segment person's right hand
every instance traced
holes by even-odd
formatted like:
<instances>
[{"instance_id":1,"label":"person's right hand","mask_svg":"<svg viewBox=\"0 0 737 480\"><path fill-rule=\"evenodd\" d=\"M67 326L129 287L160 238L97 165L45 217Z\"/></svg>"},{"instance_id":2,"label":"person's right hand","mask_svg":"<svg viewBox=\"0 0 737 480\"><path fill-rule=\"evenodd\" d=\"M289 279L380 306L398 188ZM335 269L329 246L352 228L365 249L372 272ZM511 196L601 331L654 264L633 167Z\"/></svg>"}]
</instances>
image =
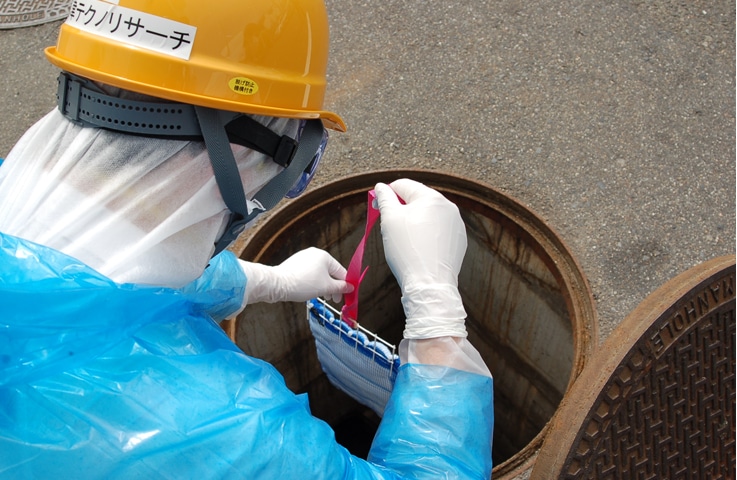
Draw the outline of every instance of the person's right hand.
<instances>
[{"instance_id":1,"label":"person's right hand","mask_svg":"<svg viewBox=\"0 0 737 480\"><path fill-rule=\"evenodd\" d=\"M438 192L418 182L401 178L390 185L379 183L374 187L381 216L381 229L386 259L402 290L402 302L407 320L404 337L409 339L432 338L447 336L466 337L465 322L466 316L458 289L458 277L467 245L465 228L457 207ZM404 200L404 206L397 196Z\"/></svg>"}]
</instances>

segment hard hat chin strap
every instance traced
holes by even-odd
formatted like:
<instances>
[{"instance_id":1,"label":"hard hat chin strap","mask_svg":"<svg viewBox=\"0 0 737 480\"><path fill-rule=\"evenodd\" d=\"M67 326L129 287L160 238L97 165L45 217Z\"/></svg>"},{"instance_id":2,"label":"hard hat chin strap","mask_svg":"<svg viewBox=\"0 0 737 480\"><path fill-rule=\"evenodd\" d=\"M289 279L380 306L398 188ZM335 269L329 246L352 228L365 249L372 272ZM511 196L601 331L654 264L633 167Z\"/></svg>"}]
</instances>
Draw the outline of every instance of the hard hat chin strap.
<instances>
[{"instance_id":1,"label":"hard hat chin strap","mask_svg":"<svg viewBox=\"0 0 737 480\"><path fill-rule=\"evenodd\" d=\"M65 73L59 75L58 106L61 113L77 124L108 129L125 133L175 139L204 139L219 190L231 216L223 234L216 242L213 256L217 255L238 237L248 223L277 204L289 191L312 160L322 141L323 129L321 119L306 120L298 145L291 137L278 135L250 117L240 113L178 103L159 103L122 99L107 95L86 79ZM252 200L258 207L249 210L239 171L230 144L238 143L270 156L274 161L285 168L257 192Z\"/></svg>"},{"instance_id":2,"label":"hard hat chin strap","mask_svg":"<svg viewBox=\"0 0 737 480\"><path fill-rule=\"evenodd\" d=\"M257 192L252 200L257 206L249 211L240 176L225 129L225 119L222 111L205 107L195 106L197 116L217 183L224 201L231 213L229 221L222 236L216 243L213 256L218 254L235 240L245 228L246 224L253 220L259 215L274 207L292 187L312 160L322 140L323 127L321 120L310 120L306 122L296 151L289 165Z\"/></svg>"},{"instance_id":3,"label":"hard hat chin strap","mask_svg":"<svg viewBox=\"0 0 737 480\"><path fill-rule=\"evenodd\" d=\"M214 256L224 249L242 233L246 224L262 212L255 209L249 212L241 178L226 134L219 110L196 106L195 110L211 163L216 181L224 201L231 213L229 221L222 236L216 241Z\"/></svg>"}]
</instances>

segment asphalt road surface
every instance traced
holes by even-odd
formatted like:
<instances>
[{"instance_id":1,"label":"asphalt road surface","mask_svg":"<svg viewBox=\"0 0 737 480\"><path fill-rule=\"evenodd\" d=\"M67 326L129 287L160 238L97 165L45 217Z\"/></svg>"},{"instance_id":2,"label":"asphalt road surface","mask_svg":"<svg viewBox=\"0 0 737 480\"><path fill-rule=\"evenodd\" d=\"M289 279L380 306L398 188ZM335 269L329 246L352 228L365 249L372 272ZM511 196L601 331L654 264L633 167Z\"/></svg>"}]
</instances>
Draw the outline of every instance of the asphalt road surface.
<instances>
[{"instance_id":1,"label":"asphalt road surface","mask_svg":"<svg viewBox=\"0 0 737 480\"><path fill-rule=\"evenodd\" d=\"M430 169L478 180L518 200L546 221L567 244L589 280L596 302L601 340L652 291L677 274L710 258L735 252L735 3L730 1L598 0L485 1L328 0L332 42L326 107L342 115L350 131L334 135L314 185L357 173L400 167ZM31 124L54 107L56 69L45 61L41 49L54 43L59 22L0 32L0 98L5 112L0 119L0 158L4 155Z\"/></svg>"}]
</instances>

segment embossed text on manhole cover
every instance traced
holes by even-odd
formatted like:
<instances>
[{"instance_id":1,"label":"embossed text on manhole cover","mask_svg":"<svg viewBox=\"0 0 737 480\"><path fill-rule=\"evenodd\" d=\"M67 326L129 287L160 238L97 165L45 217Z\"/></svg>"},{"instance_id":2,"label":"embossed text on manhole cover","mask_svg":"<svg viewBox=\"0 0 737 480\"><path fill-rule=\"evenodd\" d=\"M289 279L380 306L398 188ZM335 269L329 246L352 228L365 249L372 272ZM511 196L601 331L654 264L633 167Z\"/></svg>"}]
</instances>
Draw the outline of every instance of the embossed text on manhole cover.
<instances>
[{"instance_id":1,"label":"embossed text on manhole cover","mask_svg":"<svg viewBox=\"0 0 737 480\"><path fill-rule=\"evenodd\" d=\"M68 0L0 0L0 29L7 29L23 27L40 24L63 19L69 14L69 10L72 2Z\"/></svg>"}]
</instances>

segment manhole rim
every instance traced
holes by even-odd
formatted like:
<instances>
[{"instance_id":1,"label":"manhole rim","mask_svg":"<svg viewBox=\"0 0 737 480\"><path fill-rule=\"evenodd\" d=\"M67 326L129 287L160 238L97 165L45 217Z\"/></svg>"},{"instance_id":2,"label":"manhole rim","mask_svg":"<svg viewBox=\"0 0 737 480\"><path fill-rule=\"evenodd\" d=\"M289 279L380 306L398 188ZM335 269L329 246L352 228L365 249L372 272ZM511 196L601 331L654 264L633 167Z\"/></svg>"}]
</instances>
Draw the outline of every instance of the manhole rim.
<instances>
[{"instance_id":1,"label":"manhole rim","mask_svg":"<svg viewBox=\"0 0 737 480\"><path fill-rule=\"evenodd\" d=\"M378 182L389 183L400 178L411 178L426 184L449 196L461 197L478 202L508 219L529 237L540 250L543 258L551 263L547 266L561 286L572 321L574 355L571 370L563 399L568 395L574 382L598 347L598 317L590 285L580 265L558 233L539 216L515 198L479 181L442 171L415 169L388 169L378 171L359 173L337 178L308 190L298 199L286 202L265 215L239 238L230 249L239 256L245 256L252 261L259 261L270 248L273 242L302 218L330 203L358 195L363 195ZM496 479L510 478L530 468L550 428L550 420L536 436L515 455L494 467L493 474ZM272 219L282 219L278 223Z\"/></svg>"}]
</instances>

